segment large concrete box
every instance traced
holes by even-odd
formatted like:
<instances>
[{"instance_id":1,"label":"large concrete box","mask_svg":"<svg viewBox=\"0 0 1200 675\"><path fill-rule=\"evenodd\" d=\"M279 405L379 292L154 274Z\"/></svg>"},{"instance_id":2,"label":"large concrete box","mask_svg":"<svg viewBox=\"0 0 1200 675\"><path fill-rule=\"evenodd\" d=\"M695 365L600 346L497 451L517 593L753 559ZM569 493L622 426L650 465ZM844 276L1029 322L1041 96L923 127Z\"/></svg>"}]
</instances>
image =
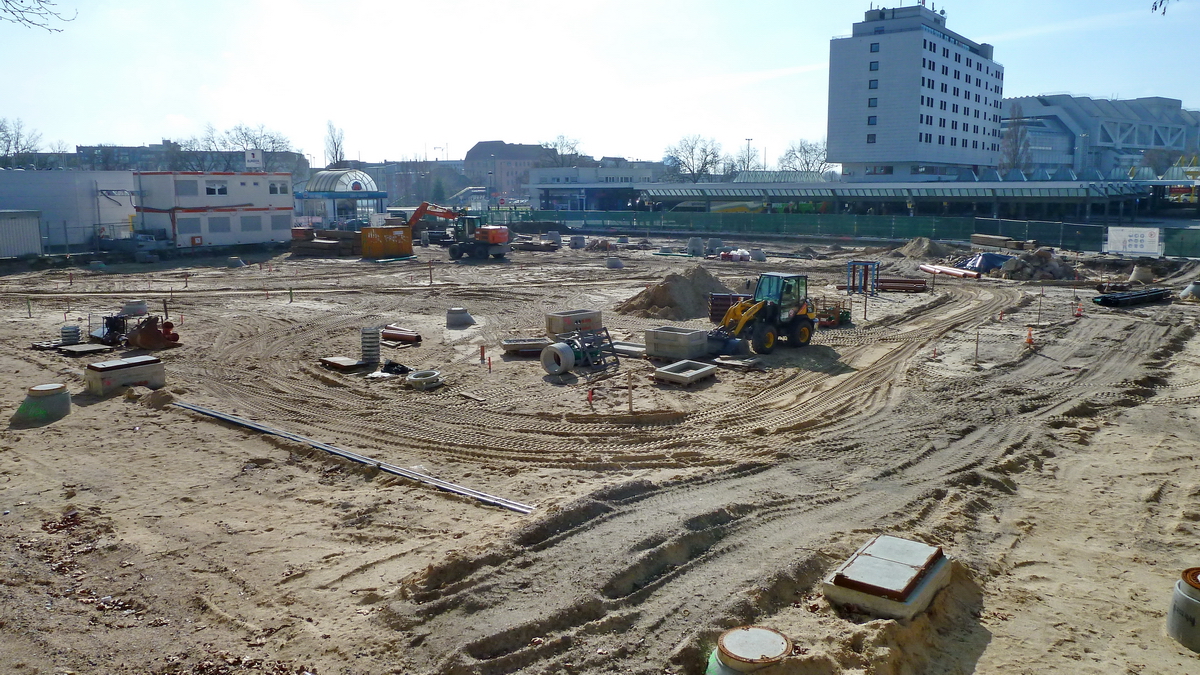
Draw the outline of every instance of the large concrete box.
<instances>
[{"instance_id":1,"label":"large concrete box","mask_svg":"<svg viewBox=\"0 0 1200 675\"><path fill-rule=\"evenodd\" d=\"M144 386L155 390L165 386L165 369L161 360L151 356L135 356L132 357L88 364L84 372L85 384L88 392L99 396L103 396L122 386Z\"/></svg>"},{"instance_id":2,"label":"large concrete box","mask_svg":"<svg viewBox=\"0 0 1200 675\"><path fill-rule=\"evenodd\" d=\"M655 357L681 359L692 359L701 357L707 354L707 332L703 330L681 328L672 326L665 326L645 331L645 343L647 356Z\"/></svg>"},{"instance_id":3,"label":"large concrete box","mask_svg":"<svg viewBox=\"0 0 1200 675\"><path fill-rule=\"evenodd\" d=\"M555 335L578 330L597 330L603 327L601 311L597 310L575 309L546 313L546 334Z\"/></svg>"}]
</instances>

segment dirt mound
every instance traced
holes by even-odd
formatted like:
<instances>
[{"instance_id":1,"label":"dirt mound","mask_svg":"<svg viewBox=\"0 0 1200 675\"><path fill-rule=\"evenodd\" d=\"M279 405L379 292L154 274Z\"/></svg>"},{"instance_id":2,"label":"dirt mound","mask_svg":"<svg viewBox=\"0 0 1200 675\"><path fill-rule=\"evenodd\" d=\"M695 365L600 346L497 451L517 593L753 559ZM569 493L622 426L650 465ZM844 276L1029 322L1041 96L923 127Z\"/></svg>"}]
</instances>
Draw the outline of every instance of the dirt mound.
<instances>
[{"instance_id":1,"label":"dirt mound","mask_svg":"<svg viewBox=\"0 0 1200 675\"><path fill-rule=\"evenodd\" d=\"M732 292L700 265L680 274L670 274L660 283L650 286L638 294L616 306L616 311L623 314L649 318L657 318L669 320L682 320L707 316L709 293L728 293Z\"/></svg>"},{"instance_id":2,"label":"dirt mound","mask_svg":"<svg viewBox=\"0 0 1200 675\"><path fill-rule=\"evenodd\" d=\"M948 255L953 252L949 247L936 243L925 237L919 237L910 241L897 251L907 258L939 259Z\"/></svg>"},{"instance_id":3,"label":"dirt mound","mask_svg":"<svg viewBox=\"0 0 1200 675\"><path fill-rule=\"evenodd\" d=\"M1056 256L1054 250L1043 246L1035 251L1026 252L1021 255L1006 262L1000 267L990 271L990 276L1016 280L1053 280L1074 279L1078 277L1074 268L1065 257Z\"/></svg>"}]
</instances>

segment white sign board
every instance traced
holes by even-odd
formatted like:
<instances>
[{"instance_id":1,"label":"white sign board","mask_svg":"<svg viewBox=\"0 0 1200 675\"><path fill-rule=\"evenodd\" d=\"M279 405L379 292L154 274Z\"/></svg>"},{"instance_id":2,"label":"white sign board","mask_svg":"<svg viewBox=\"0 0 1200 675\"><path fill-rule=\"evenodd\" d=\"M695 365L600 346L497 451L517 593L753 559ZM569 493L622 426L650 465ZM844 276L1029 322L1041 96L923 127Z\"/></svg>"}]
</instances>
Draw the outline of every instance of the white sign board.
<instances>
[{"instance_id":1,"label":"white sign board","mask_svg":"<svg viewBox=\"0 0 1200 675\"><path fill-rule=\"evenodd\" d=\"M247 150L245 153L245 166L247 170L252 170L256 169L260 170L264 167L263 162L262 151L258 150Z\"/></svg>"},{"instance_id":2,"label":"white sign board","mask_svg":"<svg viewBox=\"0 0 1200 675\"><path fill-rule=\"evenodd\" d=\"M1157 228L1109 227L1106 252L1134 255L1143 255L1157 257L1162 256L1161 230Z\"/></svg>"}]
</instances>

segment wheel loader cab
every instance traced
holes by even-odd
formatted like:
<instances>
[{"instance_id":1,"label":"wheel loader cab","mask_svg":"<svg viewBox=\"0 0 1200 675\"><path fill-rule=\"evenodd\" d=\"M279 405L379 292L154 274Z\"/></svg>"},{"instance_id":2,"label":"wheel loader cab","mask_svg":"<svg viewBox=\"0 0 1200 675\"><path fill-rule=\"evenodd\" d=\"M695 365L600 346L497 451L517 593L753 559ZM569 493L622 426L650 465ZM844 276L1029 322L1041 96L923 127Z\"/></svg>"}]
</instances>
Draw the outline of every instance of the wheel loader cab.
<instances>
[{"instance_id":1,"label":"wheel loader cab","mask_svg":"<svg viewBox=\"0 0 1200 675\"><path fill-rule=\"evenodd\" d=\"M806 277L780 274L776 273L767 273L760 276L753 299L757 302L768 302L775 303L784 307L789 307L797 305L807 297Z\"/></svg>"}]
</instances>

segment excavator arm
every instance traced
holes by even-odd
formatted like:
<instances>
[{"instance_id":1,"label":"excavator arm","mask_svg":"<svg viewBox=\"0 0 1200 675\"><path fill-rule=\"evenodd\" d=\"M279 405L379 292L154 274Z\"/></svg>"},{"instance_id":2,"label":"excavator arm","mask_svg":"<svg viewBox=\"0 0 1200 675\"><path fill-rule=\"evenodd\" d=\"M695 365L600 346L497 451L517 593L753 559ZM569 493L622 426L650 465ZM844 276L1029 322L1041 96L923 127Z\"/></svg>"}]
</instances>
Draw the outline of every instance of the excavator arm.
<instances>
[{"instance_id":1,"label":"excavator arm","mask_svg":"<svg viewBox=\"0 0 1200 675\"><path fill-rule=\"evenodd\" d=\"M462 214L456 210L427 202L424 202L414 210L407 223L410 227L414 227L421 219L424 215L430 215L450 220L455 220Z\"/></svg>"}]
</instances>

